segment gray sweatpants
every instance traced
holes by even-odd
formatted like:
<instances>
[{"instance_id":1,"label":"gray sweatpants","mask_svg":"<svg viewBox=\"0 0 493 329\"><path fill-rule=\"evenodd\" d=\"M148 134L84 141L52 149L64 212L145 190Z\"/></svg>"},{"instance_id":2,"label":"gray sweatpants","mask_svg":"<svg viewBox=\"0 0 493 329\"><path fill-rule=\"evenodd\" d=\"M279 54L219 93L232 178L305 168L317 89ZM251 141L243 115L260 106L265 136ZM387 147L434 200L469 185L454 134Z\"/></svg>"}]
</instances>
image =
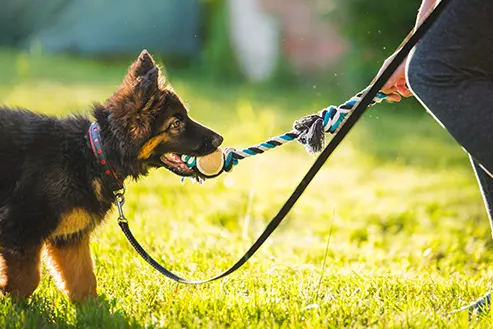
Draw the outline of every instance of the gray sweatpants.
<instances>
[{"instance_id":1,"label":"gray sweatpants","mask_svg":"<svg viewBox=\"0 0 493 329\"><path fill-rule=\"evenodd\" d=\"M493 230L493 178L487 172L493 175L493 1L485 0L453 0L430 30L416 47L408 66L408 82L414 94L435 118L470 155L481 189Z\"/></svg>"}]
</instances>

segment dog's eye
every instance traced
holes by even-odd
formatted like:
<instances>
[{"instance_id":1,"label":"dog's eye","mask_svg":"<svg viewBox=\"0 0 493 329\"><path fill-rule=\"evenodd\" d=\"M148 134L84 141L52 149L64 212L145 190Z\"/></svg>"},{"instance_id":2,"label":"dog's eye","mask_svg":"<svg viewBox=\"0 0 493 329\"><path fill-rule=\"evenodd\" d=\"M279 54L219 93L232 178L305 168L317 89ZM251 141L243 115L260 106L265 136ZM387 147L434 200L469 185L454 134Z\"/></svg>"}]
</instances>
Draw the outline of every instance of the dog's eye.
<instances>
[{"instance_id":1,"label":"dog's eye","mask_svg":"<svg viewBox=\"0 0 493 329\"><path fill-rule=\"evenodd\" d=\"M181 121L177 119L175 120L174 120L170 127L173 129L179 129L181 126Z\"/></svg>"}]
</instances>

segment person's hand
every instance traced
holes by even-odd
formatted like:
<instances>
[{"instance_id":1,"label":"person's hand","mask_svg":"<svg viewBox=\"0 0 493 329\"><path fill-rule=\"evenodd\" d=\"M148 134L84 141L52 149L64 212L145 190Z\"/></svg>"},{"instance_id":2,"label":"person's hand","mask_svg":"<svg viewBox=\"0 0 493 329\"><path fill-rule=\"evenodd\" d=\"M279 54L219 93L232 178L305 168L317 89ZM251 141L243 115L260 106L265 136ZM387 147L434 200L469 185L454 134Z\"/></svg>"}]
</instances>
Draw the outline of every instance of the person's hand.
<instances>
[{"instance_id":1,"label":"person's hand","mask_svg":"<svg viewBox=\"0 0 493 329\"><path fill-rule=\"evenodd\" d=\"M397 102L401 101L402 97L409 97L413 95L406 83L405 71L407 59L400 64L400 65L390 78L382 88L381 91L388 95L387 101L392 102ZM379 72L379 76L388 66L393 59L395 54L387 59L382 66Z\"/></svg>"}]
</instances>

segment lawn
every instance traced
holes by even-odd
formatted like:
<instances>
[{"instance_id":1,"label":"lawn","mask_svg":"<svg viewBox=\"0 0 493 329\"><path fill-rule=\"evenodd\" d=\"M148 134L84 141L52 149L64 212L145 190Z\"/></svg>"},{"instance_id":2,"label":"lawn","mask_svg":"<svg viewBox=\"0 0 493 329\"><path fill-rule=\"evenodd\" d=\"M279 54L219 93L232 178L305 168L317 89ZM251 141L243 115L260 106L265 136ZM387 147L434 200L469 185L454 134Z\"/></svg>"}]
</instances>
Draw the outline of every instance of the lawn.
<instances>
[{"instance_id":1,"label":"lawn","mask_svg":"<svg viewBox=\"0 0 493 329\"><path fill-rule=\"evenodd\" d=\"M71 304L57 289L47 272L32 298L17 304L8 297L0 298L0 327L13 328L319 328L490 328L493 323L491 315L469 322L466 313L447 317L442 314L475 300L489 288L493 274L491 233L477 185L466 155L437 123L411 99L400 104L381 104L372 108L327 163L276 233L242 269L222 281L198 286L180 285L162 277L138 257L120 231L113 211L95 234L91 245L97 269L99 299L81 306ZM292 191L315 159L294 143L264 155L244 161L231 173L206 182L203 186L186 182L164 170L158 170L139 182L127 181L126 212L132 229L139 240L156 258L187 278L201 279L217 274L237 260L256 238ZM213 82L189 71L171 70L169 74L174 87L190 107L192 116L222 133L228 146L248 146L290 129L293 120L329 105L341 103L352 96L316 86L308 88L253 86L239 83ZM125 73L127 63L25 54L3 49L0 53L0 103L56 115L89 112L91 103L103 100L110 95Z\"/></svg>"}]
</instances>

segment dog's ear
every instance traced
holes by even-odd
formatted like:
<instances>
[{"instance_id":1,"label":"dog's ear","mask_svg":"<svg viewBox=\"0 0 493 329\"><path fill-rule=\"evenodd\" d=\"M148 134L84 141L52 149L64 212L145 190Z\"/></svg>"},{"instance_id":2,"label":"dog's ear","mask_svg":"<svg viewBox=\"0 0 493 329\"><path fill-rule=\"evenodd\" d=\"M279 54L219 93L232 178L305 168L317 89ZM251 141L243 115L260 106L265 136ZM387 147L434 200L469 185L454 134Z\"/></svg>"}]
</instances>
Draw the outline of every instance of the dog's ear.
<instances>
[{"instance_id":1,"label":"dog's ear","mask_svg":"<svg viewBox=\"0 0 493 329\"><path fill-rule=\"evenodd\" d=\"M133 75L134 78L137 77L145 75L148 72L152 69L155 68L155 62L151 55L149 54L147 50L143 50L136 61L130 66L129 70L129 74Z\"/></svg>"},{"instance_id":2,"label":"dog's ear","mask_svg":"<svg viewBox=\"0 0 493 329\"><path fill-rule=\"evenodd\" d=\"M137 94L135 95L145 98L150 97L152 93L156 92L158 88L158 82L160 74L159 68L156 66L155 62L147 50L143 50L136 61L131 65L125 78L124 84L130 89L135 89L131 91Z\"/></svg>"},{"instance_id":3,"label":"dog's ear","mask_svg":"<svg viewBox=\"0 0 493 329\"><path fill-rule=\"evenodd\" d=\"M126 128L132 132L135 137L143 137L150 132L150 112L158 107L161 101L163 95L159 87L161 76L160 71L150 54L145 49L130 67L126 76L122 84L112 97L106 102L106 107L111 113L113 119L125 124Z\"/></svg>"}]
</instances>

